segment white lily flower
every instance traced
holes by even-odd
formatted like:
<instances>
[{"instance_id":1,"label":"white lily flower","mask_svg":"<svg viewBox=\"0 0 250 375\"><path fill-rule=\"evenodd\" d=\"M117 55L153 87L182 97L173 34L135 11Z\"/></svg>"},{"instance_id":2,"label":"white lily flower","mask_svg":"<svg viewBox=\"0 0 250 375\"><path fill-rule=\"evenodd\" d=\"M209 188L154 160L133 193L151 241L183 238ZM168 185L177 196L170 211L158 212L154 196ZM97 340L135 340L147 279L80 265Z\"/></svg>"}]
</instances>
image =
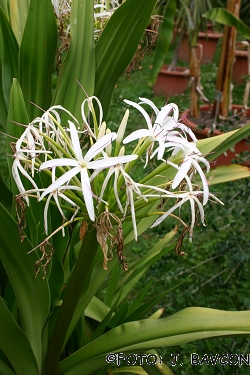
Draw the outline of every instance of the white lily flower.
<instances>
[{"instance_id":1,"label":"white lily flower","mask_svg":"<svg viewBox=\"0 0 250 375\"><path fill-rule=\"evenodd\" d=\"M181 141L179 136L175 143L182 141L178 146L174 149L173 154L174 155L181 150L184 155L184 159L180 166L177 165L168 161L166 162L170 165L177 167L178 171L174 179L172 184L172 188L175 189L188 174L191 169L194 169L194 173L198 172L200 176L202 182L204 194L203 195L203 206L207 203L209 196L209 192L208 183L204 173L198 162L204 163L207 169L207 174L210 169L210 164L205 158L201 156L202 154L194 144L189 142L184 139Z\"/></svg>"},{"instance_id":2,"label":"white lily flower","mask_svg":"<svg viewBox=\"0 0 250 375\"><path fill-rule=\"evenodd\" d=\"M139 104L126 100L124 100L126 103L131 105L138 109L141 112L145 119L147 123L148 129L140 129L135 131L128 136L123 140L123 143L126 144L137 139L140 139L144 137L149 137L152 142L157 142L159 143L158 152L158 159L162 159L165 149L164 143L166 134L164 127L163 129L158 123L153 126L150 118L148 114ZM145 166L146 167L148 160L148 154ZM150 151L151 153L151 149L150 147Z\"/></svg>"},{"instance_id":3,"label":"white lily flower","mask_svg":"<svg viewBox=\"0 0 250 375\"><path fill-rule=\"evenodd\" d=\"M36 184L32 177L34 177L35 162L35 158L37 154L45 153L46 155L50 151L45 150L42 137L41 137L36 129L31 122L25 130L21 136L18 140L15 145L14 158L15 159L12 166L12 174L15 181L18 189L21 194L25 194L25 189L20 176L19 172L30 181L30 182L35 189L39 189ZM27 168L31 169L32 178L28 173L22 165L22 162ZM29 204L29 200L27 196L23 195L28 205ZM35 149L38 145L39 149ZM39 198L39 192L38 195Z\"/></svg>"},{"instance_id":4,"label":"white lily flower","mask_svg":"<svg viewBox=\"0 0 250 375\"><path fill-rule=\"evenodd\" d=\"M127 161L127 157L119 157L101 158L97 160L90 161L96 156L102 152L116 137L116 133L111 133L104 136L93 145L87 152L83 158L77 131L74 124L69 121L70 132L75 159L65 158L61 158L41 163L40 170L60 166L75 167L66 172L48 187L41 195L40 200L53 191L57 190L62 185L69 182L73 177L80 173L81 177L81 187L87 211L90 218L93 222L95 219L95 214L93 200L93 194L90 183L90 178L87 170L96 170L96 175L102 170Z\"/></svg>"},{"instance_id":5,"label":"white lily flower","mask_svg":"<svg viewBox=\"0 0 250 375\"><path fill-rule=\"evenodd\" d=\"M191 210L191 223L189 229L189 238L190 242L192 242L194 226L196 221L195 203L197 206L199 211L200 217L200 219L203 225L206 226L205 221L204 209L199 199L200 196L204 195L204 191L194 191L192 185L190 178L188 176L184 176L185 179L189 188L189 192L180 193L175 194L175 198L181 199L180 200L180 201L169 209L168 211L156 220L150 228L151 228L155 227L161 223L173 212L178 208L188 201L189 201ZM209 197L213 199L215 201L221 204L223 204L217 197L210 193L209 192Z\"/></svg>"},{"instance_id":6,"label":"white lily flower","mask_svg":"<svg viewBox=\"0 0 250 375\"><path fill-rule=\"evenodd\" d=\"M28 173L23 167L21 163L22 162L26 163L29 162L28 160L23 153L19 151L19 152L14 155L15 159L12 166L12 175L14 179L18 189L21 194L24 194L24 198L29 206L29 200L27 196L25 194L26 191L22 182L19 172L20 171L22 175L28 179L31 183L34 188L38 190L38 188L35 182Z\"/></svg>"},{"instance_id":7,"label":"white lily flower","mask_svg":"<svg viewBox=\"0 0 250 375\"><path fill-rule=\"evenodd\" d=\"M140 111L144 117L147 123L148 129L140 129L135 131L124 139L123 142L125 144L135 140L136 139L140 139L144 137L149 137L153 143L158 141L159 145L155 151L151 154L150 159L157 154L158 160L162 160L165 150L167 146L167 141L170 136L181 134L178 130L179 128L183 132L189 134L193 140L197 141L196 137L191 130L186 126L178 122L179 111L177 104L171 103L166 105L159 111L152 101L144 98L138 98L142 101L138 104L128 100L124 100L127 104L131 105ZM156 117L154 125L152 125L152 121L148 114L140 104L147 104L151 106L155 113ZM150 147L149 154L152 150L152 144ZM147 165L148 159L148 154L147 158L145 166ZM173 112L172 116L169 115Z\"/></svg>"}]
</instances>

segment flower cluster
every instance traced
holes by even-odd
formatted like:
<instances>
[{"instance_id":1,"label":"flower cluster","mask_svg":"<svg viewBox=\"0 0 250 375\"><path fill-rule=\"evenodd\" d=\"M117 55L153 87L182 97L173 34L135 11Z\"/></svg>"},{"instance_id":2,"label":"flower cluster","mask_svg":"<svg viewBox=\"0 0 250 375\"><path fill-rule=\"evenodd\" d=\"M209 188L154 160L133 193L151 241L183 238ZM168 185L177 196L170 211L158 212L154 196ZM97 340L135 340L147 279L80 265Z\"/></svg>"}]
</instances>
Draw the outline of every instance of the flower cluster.
<instances>
[{"instance_id":1,"label":"flower cluster","mask_svg":"<svg viewBox=\"0 0 250 375\"><path fill-rule=\"evenodd\" d=\"M118 0L94 0L94 22L95 34L98 35L103 29L106 23L109 19L113 13L120 5ZM52 0L52 3L56 17L58 20L60 25L63 25L65 30L65 35L67 36L70 30L70 14L71 10L72 0Z\"/></svg>"},{"instance_id":2,"label":"flower cluster","mask_svg":"<svg viewBox=\"0 0 250 375\"><path fill-rule=\"evenodd\" d=\"M152 202L172 204L166 211L148 212L144 216L157 215L151 227L158 225L186 202L190 202L191 216L191 225L184 224L188 228L190 241L192 241L193 231L198 215L203 225L205 225L204 208L209 199L222 203L209 190L208 184L200 162L209 170L210 165L196 146L196 138L192 131L179 120L178 106L172 103L165 105L160 111L149 99L141 98L139 104L126 100L125 103L137 109L144 117L147 128L136 130L124 138L125 131L130 111L127 109L117 132L112 132L103 121L102 106L97 97L89 97L82 104L81 111L84 125L82 129L76 118L61 106L55 106L46 111L41 118L37 118L28 125L14 147L13 177L20 192L19 197L23 197L28 205L30 197L34 197L39 201L45 201L44 214L44 232L50 239L48 220L49 204L53 202L58 208L63 222L58 230L63 229L72 221L83 220L97 225L102 214L109 215L121 226L124 221L131 221L135 240L138 240L136 211ZM132 177L134 165L145 156L144 179L136 183ZM159 161L160 166L148 175L145 171L154 157ZM131 154L126 154L125 145L136 140L139 140ZM62 111L69 117L68 123L63 125L60 118ZM153 120L143 106L149 106L154 113ZM194 185L195 174L199 177L200 185ZM93 109L98 105L98 117ZM22 181L27 178L25 185Z\"/></svg>"}]
</instances>

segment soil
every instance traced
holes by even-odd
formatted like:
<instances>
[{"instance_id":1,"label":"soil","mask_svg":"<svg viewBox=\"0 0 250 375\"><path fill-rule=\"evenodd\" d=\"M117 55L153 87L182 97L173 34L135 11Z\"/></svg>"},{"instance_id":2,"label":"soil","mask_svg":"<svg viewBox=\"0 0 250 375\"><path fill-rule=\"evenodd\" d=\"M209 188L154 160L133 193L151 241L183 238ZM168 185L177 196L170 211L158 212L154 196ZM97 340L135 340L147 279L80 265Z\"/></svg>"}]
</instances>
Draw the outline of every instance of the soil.
<instances>
[{"instance_id":1,"label":"soil","mask_svg":"<svg viewBox=\"0 0 250 375\"><path fill-rule=\"evenodd\" d=\"M234 130L239 128L242 127L250 122L250 117L246 116L246 112L243 108L242 110L235 112L237 111L232 111L227 119L218 118L215 124L214 118L212 115L212 111L207 111L201 110L200 113L200 118L193 118L189 116L188 119L189 120L198 125L200 129L208 128L211 129L211 133L214 129L220 130L218 131L224 132Z\"/></svg>"}]
</instances>

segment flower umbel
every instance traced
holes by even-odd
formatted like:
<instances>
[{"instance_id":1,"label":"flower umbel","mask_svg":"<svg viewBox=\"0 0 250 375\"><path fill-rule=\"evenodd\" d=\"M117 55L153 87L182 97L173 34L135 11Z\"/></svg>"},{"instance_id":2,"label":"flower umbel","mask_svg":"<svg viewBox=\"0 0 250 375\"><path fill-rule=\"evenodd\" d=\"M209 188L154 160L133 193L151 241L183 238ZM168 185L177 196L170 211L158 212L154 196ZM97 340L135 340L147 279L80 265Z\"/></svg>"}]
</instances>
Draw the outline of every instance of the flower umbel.
<instances>
[{"instance_id":1,"label":"flower umbel","mask_svg":"<svg viewBox=\"0 0 250 375\"><path fill-rule=\"evenodd\" d=\"M42 247L56 233L61 230L64 236L65 229L69 224L81 220L94 223L104 255L104 268L110 258L107 240L111 247L117 247L117 252L124 269L127 269L123 252L123 224L130 225L135 241L142 230L138 231L138 220L148 220L149 224L142 227L155 227L189 200L190 207L191 224L185 226L191 242L198 214L203 225L205 225L204 207L209 199L221 203L209 190L208 183L199 162L209 171L210 165L197 147L195 137L189 128L178 120L179 112L177 105L173 103L165 105L160 111L149 99L141 98L139 104L129 101L125 102L138 110L147 122L147 129L136 130L123 139L123 145L139 138L139 142L131 155L125 155L125 147L121 145L129 116L127 110L119 128L118 135L110 130L102 119L103 113L100 101L95 97L89 97L82 105L83 122L85 127L84 131L80 130L79 122L62 106L54 106L26 127L23 133L14 146L14 160L12 168L13 177L20 192L19 196L24 198L28 204L31 197L35 197L39 201L45 201L44 212L44 227L47 238L42 241ZM56 205L63 222L53 233L49 234L50 230L48 218L51 204ZM142 179L138 181L134 177L133 166L146 151L146 163L143 170L137 169ZM159 177L157 169L148 175L144 170L155 155L161 172ZM62 125L59 111L66 111L71 118L66 127ZM174 204L164 212L155 211L152 207L164 207L165 203L173 202L174 198ZM149 105L154 112L155 120L151 119L142 105ZM202 188L192 183L196 171L200 177ZM93 120L87 120L84 108L87 104ZM98 104L99 120L96 115L93 104L94 99ZM168 151L167 160L163 159ZM158 146L153 149L156 141ZM115 141L115 147L110 146ZM151 218L156 215L154 222ZM23 183L24 178L28 181Z\"/></svg>"}]
</instances>

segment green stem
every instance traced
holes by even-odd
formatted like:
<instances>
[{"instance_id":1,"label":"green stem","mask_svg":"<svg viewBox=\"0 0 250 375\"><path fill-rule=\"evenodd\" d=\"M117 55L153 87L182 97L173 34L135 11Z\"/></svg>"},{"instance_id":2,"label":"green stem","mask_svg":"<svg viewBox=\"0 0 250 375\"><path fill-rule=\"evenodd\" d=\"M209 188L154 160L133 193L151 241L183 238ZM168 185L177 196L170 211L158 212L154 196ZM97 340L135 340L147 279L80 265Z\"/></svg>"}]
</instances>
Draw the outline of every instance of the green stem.
<instances>
[{"instance_id":1,"label":"green stem","mask_svg":"<svg viewBox=\"0 0 250 375\"><path fill-rule=\"evenodd\" d=\"M45 375L58 375L60 359L66 335L78 302L83 290L86 286L92 267L93 262L99 245L96 238L96 230L92 229L87 231L83 240L83 242L71 277L69 283L66 288L62 305L59 313L49 342L45 370Z\"/></svg>"}]
</instances>

